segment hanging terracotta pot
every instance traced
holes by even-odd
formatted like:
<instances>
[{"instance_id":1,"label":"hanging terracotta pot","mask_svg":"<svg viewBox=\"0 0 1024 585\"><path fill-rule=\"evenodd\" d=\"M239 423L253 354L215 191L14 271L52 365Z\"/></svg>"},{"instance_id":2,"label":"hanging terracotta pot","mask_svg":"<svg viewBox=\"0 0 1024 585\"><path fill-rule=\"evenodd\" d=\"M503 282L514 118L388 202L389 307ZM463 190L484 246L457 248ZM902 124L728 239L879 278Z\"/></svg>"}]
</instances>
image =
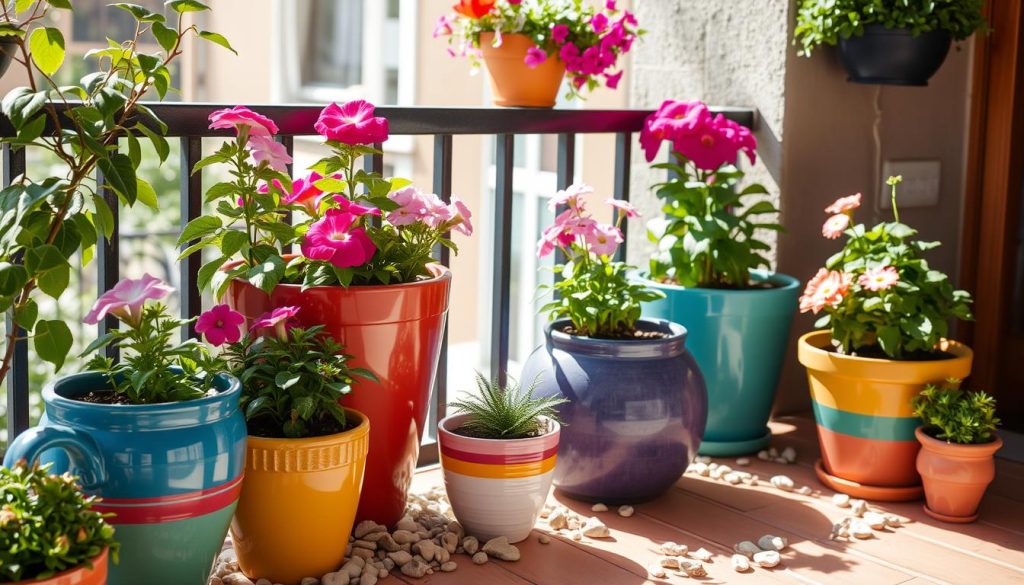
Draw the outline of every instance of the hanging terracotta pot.
<instances>
[{"instance_id":1,"label":"hanging terracotta pot","mask_svg":"<svg viewBox=\"0 0 1024 585\"><path fill-rule=\"evenodd\" d=\"M565 74L565 65L556 55L550 56L542 63L532 68L527 65L525 61L528 49L537 45L528 36L519 34L503 34L500 47L493 47L495 33L488 32L480 34L480 46L490 79L494 104L499 106L552 108L555 104L558 92Z\"/></svg>"},{"instance_id":2,"label":"hanging terracotta pot","mask_svg":"<svg viewBox=\"0 0 1024 585\"><path fill-rule=\"evenodd\" d=\"M985 491L995 476L994 453L1002 447L1003 441L998 435L992 442L981 444L958 444L940 440L928 435L920 426L914 433L922 448L915 463L922 478L927 502L923 510L931 516L942 521L957 523L968 523L978 519L977 511Z\"/></svg>"}]
</instances>

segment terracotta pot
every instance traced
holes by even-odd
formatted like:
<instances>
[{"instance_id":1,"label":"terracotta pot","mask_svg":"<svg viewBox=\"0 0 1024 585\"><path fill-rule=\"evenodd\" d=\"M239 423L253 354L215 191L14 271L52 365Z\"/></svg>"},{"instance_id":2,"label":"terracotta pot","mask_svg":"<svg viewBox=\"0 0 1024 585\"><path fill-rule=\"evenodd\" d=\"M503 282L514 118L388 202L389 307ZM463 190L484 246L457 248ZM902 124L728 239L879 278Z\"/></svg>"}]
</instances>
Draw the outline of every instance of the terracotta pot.
<instances>
[{"instance_id":1,"label":"terracotta pot","mask_svg":"<svg viewBox=\"0 0 1024 585\"><path fill-rule=\"evenodd\" d=\"M956 444L937 439L924 432L923 427L918 427L914 433L922 448L917 456L916 467L922 478L927 502L923 509L931 516L942 521L961 523L973 522L978 516L977 511L985 491L995 476L994 453L1002 447L1003 441L997 435L994 441L982 444Z\"/></svg>"},{"instance_id":2,"label":"terracotta pot","mask_svg":"<svg viewBox=\"0 0 1024 585\"><path fill-rule=\"evenodd\" d=\"M345 409L349 420L360 422L356 427L338 434L300 439L248 437L247 460L244 480L238 506L231 524L231 533L241 570L254 581L260 577L288 585L298 585L304 577L322 575L335 571L342 565L359 502L368 450L370 426L366 416L352 409Z\"/></svg>"},{"instance_id":3,"label":"terracotta pot","mask_svg":"<svg viewBox=\"0 0 1024 585\"><path fill-rule=\"evenodd\" d=\"M920 446L913 433L920 422L913 412L911 400L929 383L940 383L949 378L964 379L970 374L973 354L969 347L951 340L942 340L940 349L950 354L952 358L926 361L902 361L849 356L823 349L831 345L830 331L815 331L802 336L798 343L798 358L807 370L822 456L816 468L819 479L830 488L857 497L875 500L894 501L920 499L922 490L915 464Z\"/></svg>"},{"instance_id":4,"label":"terracotta pot","mask_svg":"<svg viewBox=\"0 0 1024 585\"><path fill-rule=\"evenodd\" d=\"M555 105L558 92L565 74L565 65L555 54L533 69L525 64L525 59L528 49L537 45L528 36L519 34L502 34L502 45L496 48L493 46L494 32L480 33L480 45L490 78L494 103L499 106L551 108Z\"/></svg>"},{"instance_id":5,"label":"terracotta pot","mask_svg":"<svg viewBox=\"0 0 1024 585\"><path fill-rule=\"evenodd\" d=\"M344 405L364 413L371 422L369 454L363 492L356 521L370 519L390 526L396 523L404 513L408 489L415 470L431 392L434 384L447 312L451 280L451 272L438 264L430 267L435 278L413 283L382 286L320 286L301 290L301 285L278 285L270 296L244 281L232 281L226 294L228 304L251 320L275 307L301 306L296 321L305 326L323 324L326 332L345 347L345 353L354 356L351 365L370 369L378 378L380 383L359 380L357 391L343 399Z\"/></svg>"},{"instance_id":6,"label":"terracotta pot","mask_svg":"<svg viewBox=\"0 0 1024 585\"><path fill-rule=\"evenodd\" d=\"M108 573L108 548L104 547L100 554L91 560L92 567L82 566L64 571L45 579L24 580L7 584L8 585L106 585Z\"/></svg>"},{"instance_id":7,"label":"terracotta pot","mask_svg":"<svg viewBox=\"0 0 1024 585\"><path fill-rule=\"evenodd\" d=\"M507 440L475 438L454 433L470 416L464 414L447 417L438 424L440 457L446 491L457 519L470 535L476 536L482 542L500 536L506 536L510 542L521 542L530 535L549 492L556 463L560 429L558 422L550 421L551 430L542 436Z\"/></svg>"}]
</instances>

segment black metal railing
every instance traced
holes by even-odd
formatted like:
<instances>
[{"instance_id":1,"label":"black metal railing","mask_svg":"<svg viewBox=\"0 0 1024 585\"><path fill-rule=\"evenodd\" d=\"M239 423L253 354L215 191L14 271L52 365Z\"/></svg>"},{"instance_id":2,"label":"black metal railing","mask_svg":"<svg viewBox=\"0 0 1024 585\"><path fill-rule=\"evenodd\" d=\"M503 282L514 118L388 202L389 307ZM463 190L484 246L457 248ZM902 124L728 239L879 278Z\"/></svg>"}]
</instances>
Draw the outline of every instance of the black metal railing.
<instances>
[{"instance_id":1,"label":"black metal railing","mask_svg":"<svg viewBox=\"0 0 1024 585\"><path fill-rule=\"evenodd\" d=\"M505 382L509 357L511 297L511 261L515 135L557 134L557 185L560 190L571 184L575 176L576 140L579 134L616 134L613 197L629 201L632 142L649 110L584 110L403 107L379 107L376 113L389 119L390 135L433 135L433 190L447 203L452 195L453 135L493 135L495 139L495 197L492 220L493 258L490 358L490 375ZM203 189L201 173L189 173L202 154L202 139L232 136L231 130L215 131L208 128L208 114L226 105L202 104L147 104L168 125L167 137L180 140L180 201L182 226L202 213ZM10 440L29 427L29 354L27 341L23 337L18 341L7 383L8 436ZM274 120L280 130L279 138L292 155L295 136L315 136L314 126L322 106L308 105L252 106L256 110ZM196 253L180 262L180 312L188 319L201 313L202 298L196 283L202 258ZM120 232L116 225L110 241L101 239L97 251L98 293L103 293L119 281ZM438 413L443 412L447 401L447 331L442 347L427 436L434 437ZM26 170L25 150L2 145L3 188ZM742 108L711 108L748 127L755 128L757 117L755 110ZM365 168L379 172L383 171L383 155L374 155L366 158ZM420 464L436 462L436 449L424 448ZM0 116L0 136L13 136L13 127ZM115 194L106 194L116 221L118 204ZM448 249L441 249L440 260L448 266ZM102 323L99 333L113 323Z\"/></svg>"}]
</instances>

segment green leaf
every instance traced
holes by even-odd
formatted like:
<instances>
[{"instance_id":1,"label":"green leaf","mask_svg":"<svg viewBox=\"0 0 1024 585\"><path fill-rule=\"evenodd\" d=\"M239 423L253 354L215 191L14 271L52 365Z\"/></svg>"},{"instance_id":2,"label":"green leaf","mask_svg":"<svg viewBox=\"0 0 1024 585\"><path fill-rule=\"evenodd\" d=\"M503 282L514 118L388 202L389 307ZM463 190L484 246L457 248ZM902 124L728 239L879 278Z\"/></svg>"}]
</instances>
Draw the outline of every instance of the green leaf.
<instances>
[{"instance_id":1,"label":"green leaf","mask_svg":"<svg viewBox=\"0 0 1024 585\"><path fill-rule=\"evenodd\" d=\"M57 300L59 300L60 295L66 290L69 283L70 275L70 267L67 263L47 271L37 276L37 283L39 290Z\"/></svg>"},{"instance_id":2,"label":"green leaf","mask_svg":"<svg viewBox=\"0 0 1024 585\"><path fill-rule=\"evenodd\" d=\"M38 305L34 300L29 299L26 304L21 307L15 314L14 319L17 324L18 325L27 331L32 330L34 327L38 317Z\"/></svg>"},{"instance_id":3,"label":"green leaf","mask_svg":"<svg viewBox=\"0 0 1024 585\"><path fill-rule=\"evenodd\" d=\"M203 237L223 227L222 221L218 216L208 215L204 215L198 217L187 224L176 244L181 245Z\"/></svg>"},{"instance_id":4,"label":"green leaf","mask_svg":"<svg viewBox=\"0 0 1024 585\"><path fill-rule=\"evenodd\" d=\"M221 251L222 255L227 257L232 256L240 250L248 243L248 237L245 232L236 230L228 230L223 233L221 244Z\"/></svg>"},{"instance_id":5,"label":"green leaf","mask_svg":"<svg viewBox=\"0 0 1024 585\"><path fill-rule=\"evenodd\" d=\"M9 297L13 296L28 282L28 273L24 266L7 262L0 262L0 296Z\"/></svg>"},{"instance_id":6,"label":"green leaf","mask_svg":"<svg viewBox=\"0 0 1024 585\"><path fill-rule=\"evenodd\" d=\"M44 360L54 364L57 371L62 367L71 348L73 339L70 329L64 321L54 320L45 320L37 323L34 332L34 345L37 355Z\"/></svg>"},{"instance_id":7,"label":"green leaf","mask_svg":"<svg viewBox=\"0 0 1024 585\"><path fill-rule=\"evenodd\" d=\"M207 31L199 31L199 37L214 43L227 49L237 55L238 53L230 44L228 40L222 35L218 33Z\"/></svg>"},{"instance_id":8,"label":"green leaf","mask_svg":"<svg viewBox=\"0 0 1024 585\"><path fill-rule=\"evenodd\" d=\"M46 0L47 3L54 7L59 9L72 10L72 5L70 0Z\"/></svg>"},{"instance_id":9,"label":"green leaf","mask_svg":"<svg viewBox=\"0 0 1024 585\"><path fill-rule=\"evenodd\" d=\"M178 41L178 35L176 31L168 27L164 24L160 22L154 22L151 26L151 32L158 43L164 51L169 52L173 50Z\"/></svg>"},{"instance_id":10,"label":"green leaf","mask_svg":"<svg viewBox=\"0 0 1024 585\"><path fill-rule=\"evenodd\" d=\"M220 257L202 266L199 271L197 278L197 285L200 290L204 290L208 287L214 276L228 259L225 257Z\"/></svg>"},{"instance_id":11,"label":"green leaf","mask_svg":"<svg viewBox=\"0 0 1024 585\"><path fill-rule=\"evenodd\" d=\"M195 0L169 0L164 4L180 14L190 12L208 11L210 8L204 4Z\"/></svg>"},{"instance_id":12,"label":"green leaf","mask_svg":"<svg viewBox=\"0 0 1024 585\"><path fill-rule=\"evenodd\" d=\"M165 17L161 14L153 12L137 4L123 3L116 3L109 6L123 10L131 14L138 22L148 22L161 23L165 21Z\"/></svg>"},{"instance_id":13,"label":"green leaf","mask_svg":"<svg viewBox=\"0 0 1024 585\"><path fill-rule=\"evenodd\" d=\"M112 236L116 221L115 221L112 211L104 198L99 195L93 195L93 201L95 209L95 215L93 219L96 226L105 237L109 240Z\"/></svg>"},{"instance_id":14,"label":"green leaf","mask_svg":"<svg viewBox=\"0 0 1024 585\"><path fill-rule=\"evenodd\" d=\"M20 144L27 144L33 142L41 136L45 128L48 116L44 114L40 114L24 125L18 130L16 142Z\"/></svg>"},{"instance_id":15,"label":"green leaf","mask_svg":"<svg viewBox=\"0 0 1024 585\"><path fill-rule=\"evenodd\" d=\"M20 128L30 119L43 108L47 101L47 95L46 91L34 92L28 87L19 87L7 93L0 104L0 111L10 119L15 128Z\"/></svg>"},{"instance_id":16,"label":"green leaf","mask_svg":"<svg viewBox=\"0 0 1024 585\"><path fill-rule=\"evenodd\" d=\"M53 245L45 244L27 250L25 257L25 265L28 271L32 274L38 274L62 266L68 266L67 259L61 254L59 249Z\"/></svg>"},{"instance_id":17,"label":"green leaf","mask_svg":"<svg viewBox=\"0 0 1024 585\"><path fill-rule=\"evenodd\" d=\"M16 0L15 5L15 9L16 13L21 13L28 9L34 4L35 4L36 0Z\"/></svg>"},{"instance_id":18,"label":"green leaf","mask_svg":"<svg viewBox=\"0 0 1024 585\"><path fill-rule=\"evenodd\" d=\"M161 162L164 162L167 158L169 154L169 145L166 139L161 135L155 132L143 124L139 123L134 127L148 138L152 144L159 157Z\"/></svg>"},{"instance_id":19,"label":"green leaf","mask_svg":"<svg viewBox=\"0 0 1024 585\"><path fill-rule=\"evenodd\" d=\"M268 294L273 290L284 276L285 268L285 263L282 258L275 256L271 256L264 261L250 268L245 278L254 286L262 290Z\"/></svg>"},{"instance_id":20,"label":"green leaf","mask_svg":"<svg viewBox=\"0 0 1024 585\"><path fill-rule=\"evenodd\" d=\"M339 193L344 192L347 188L347 184L345 181L331 177L325 177L315 182L314 186L322 191L326 193Z\"/></svg>"},{"instance_id":21,"label":"green leaf","mask_svg":"<svg viewBox=\"0 0 1024 585\"><path fill-rule=\"evenodd\" d=\"M108 158L100 158L97 162L98 167L102 170L107 186L113 189L129 206L134 204L138 195L136 175L131 159L124 153L111 153Z\"/></svg>"},{"instance_id":22,"label":"green leaf","mask_svg":"<svg viewBox=\"0 0 1024 585\"><path fill-rule=\"evenodd\" d=\"M130 133L126 135L126 140L128 147L128 155L134 168L138 169L141 163L141 146L137 137L133 134Z\"/></svg>"},{"instance_id":23,"label":"green leaf","mask_svg":"<svg viewBox=\"0 0 1024 585\"><path fill-rule=\"evenodd\" d=\"M302 396L293 401L293 407L303 420L308 420L312 415L315 409L315 400L310 396Z\"/></svg>"},{"instance_id":24,"label":"green leaf","mask_svg":"<svg viewBox=\"0 0 1024 585\"><path fill-rule=\"evenodd\" d=\"M65 43L62 33L56 28L47 27L35 29L30 36L29 43L32 59L41 72L49 76L54 74L62 65L65 57Z\"/></svg>"},{"instance_id":25,"label":"green leaf","mask_svg":"<svg viewBox=\"0 0 1024 585\"><path fill-rule=\"evenodd\" d=\"M301 374L294 372L283 371L278 373L275 378L275 384L282 390L286 390L297 383L301 381Z\"/></svg>"},{"instance_id":26,"label":"green leaf","mask_svg":"<svg viewBox=\"0 0 1024 585\"><path fill-rule=\"evenodd\" d=\"M137 200L155 211L159 211L158 197L152 185L146 181L140 178L136 178L137 194Z\"/></svg>"}]
</instances>

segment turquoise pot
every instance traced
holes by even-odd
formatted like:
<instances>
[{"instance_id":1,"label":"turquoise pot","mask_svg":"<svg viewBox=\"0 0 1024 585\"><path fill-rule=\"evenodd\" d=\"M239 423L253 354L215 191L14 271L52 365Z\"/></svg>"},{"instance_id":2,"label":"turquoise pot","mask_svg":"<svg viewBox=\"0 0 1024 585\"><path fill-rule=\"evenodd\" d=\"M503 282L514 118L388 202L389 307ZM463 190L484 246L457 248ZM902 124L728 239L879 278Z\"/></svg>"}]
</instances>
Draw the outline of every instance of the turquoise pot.
<instances>
[{"instance_id":1,"label":"turquoise pot","mask_svg":"<svg viewBox=\"0 0 1024 585\"><path fill-rule=\"evenodd\" d=\"M791 320L796 309L800 283L794 278L783 274L753 271L752 280L772 282L776 287L739 290L691 288L662 284L637 276L638 280L665 293L666 298L643 304L643 317L660 318L682 324L688 332L687 347L696 360L706 381L709 405L707 422L699 452L709 456L733 456L756 452L770 444L771 434L767 426L788 342Z\"/></svg>"}]
</instances>

